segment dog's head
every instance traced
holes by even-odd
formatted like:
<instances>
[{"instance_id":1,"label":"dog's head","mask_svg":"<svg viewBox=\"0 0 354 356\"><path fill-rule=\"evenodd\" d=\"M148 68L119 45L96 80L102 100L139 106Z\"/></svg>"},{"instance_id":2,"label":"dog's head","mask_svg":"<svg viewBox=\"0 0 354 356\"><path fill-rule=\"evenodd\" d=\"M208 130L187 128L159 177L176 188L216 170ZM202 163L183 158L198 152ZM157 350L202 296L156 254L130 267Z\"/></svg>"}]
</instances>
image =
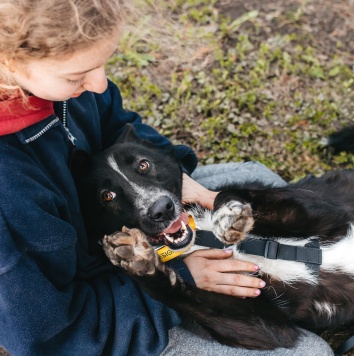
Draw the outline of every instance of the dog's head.
<instances>
[{"instance_id":1,"label":"dog's head","mask_svg":"<svg viewBox=\"0 0 354 356\"><path fill-rule=\"evenodd\" d=\"M188 217L184 210L181 202L182 186L182 171L171 150L162 150L136 136L132 126L128 124L126 129L114 145L97 155L91 157L81 151L75 153L73 159L72 166L77 185L82 210L86 222L88 233L97 238L101 238L105 235L121 230L124 225L130 228L138 228L146 234L151 244L157 246L166 245L175 250L185 248L193 242L193 232L188 226Z\"/></svg>"}]
</instances>

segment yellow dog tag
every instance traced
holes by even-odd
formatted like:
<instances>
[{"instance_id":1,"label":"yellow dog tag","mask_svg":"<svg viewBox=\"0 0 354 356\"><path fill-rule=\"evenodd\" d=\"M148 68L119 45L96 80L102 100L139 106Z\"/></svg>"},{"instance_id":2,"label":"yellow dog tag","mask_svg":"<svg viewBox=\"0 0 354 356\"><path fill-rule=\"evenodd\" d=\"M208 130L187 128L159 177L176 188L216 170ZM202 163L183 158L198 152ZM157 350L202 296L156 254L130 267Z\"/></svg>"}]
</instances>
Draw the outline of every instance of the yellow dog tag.
<instances>
[{"instance_id":1,"label":"yellow dog tag","mask_svg":"<svg viewBox=\"0 0 354 356\"><path fill-rule=\"evenodd\" d=\"M189 249L184 250L180 250L176 251L172 250L167 246L166 245L158 248L156 251L158 254L162 262L166 262L173 259L178 256L182 254Z\"/></svg>"}]
</instances>

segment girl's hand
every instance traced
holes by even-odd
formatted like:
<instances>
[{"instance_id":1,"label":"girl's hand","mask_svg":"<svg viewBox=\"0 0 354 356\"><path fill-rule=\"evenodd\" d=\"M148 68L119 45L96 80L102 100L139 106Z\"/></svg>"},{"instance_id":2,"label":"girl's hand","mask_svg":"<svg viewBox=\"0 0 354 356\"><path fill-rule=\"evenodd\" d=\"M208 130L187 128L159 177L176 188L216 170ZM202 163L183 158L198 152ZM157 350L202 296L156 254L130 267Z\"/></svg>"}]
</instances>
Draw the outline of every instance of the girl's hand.
<instances>
[{"instance_id":1,"label":"girl's hand","mask_svg":"<svg viewBox=\"0 0 354 356\"><path fill-rule=\"evenodd\" d=\"M184 260L193 277L196 284L199 288L220 293L227 294L239 297L257 297L261 292L259 288L265 287L265 282L258 278L241 274L238 272L255 272L259 270L258 266L252 263L228 258L232 255L232 251L227 250L209 249L207 250L198 250L186 257Z\"/></svg>"},{"instance_id":2,"label":"girl's hand","mask_svg":"<svg viewBox=\"0 0 354 356\"><path fill-rule=\"evenodd\" d=\"M214 192L209 190L195 181L185 173L183 175L183 180L182 199L183 203L196 203L210 210L213 210L214 202L216 196L219 192Z\"/></svg>"},{"instance_id":3,"label":"girl's hand","mask_svg":"<svg viewBox=\"0 0 354 356\"><path fill-rule=\"evenodd\" d=\"M193 277L197 287L211 291L241 297L256 297L261 293L259 288L265 287L265 282L257 278L238 273L241 272L254 272L258 271L258 266L252 263L228 258L232 256L232 251L213 249L207 250L199 250L187 256L184 260ZM213 210L214 201L218 192L214 192L207 189L195 181L186 174L183 174L183 184L182 199L184 203L197 203L206 208Z\"/></svg>"}]
</instances>

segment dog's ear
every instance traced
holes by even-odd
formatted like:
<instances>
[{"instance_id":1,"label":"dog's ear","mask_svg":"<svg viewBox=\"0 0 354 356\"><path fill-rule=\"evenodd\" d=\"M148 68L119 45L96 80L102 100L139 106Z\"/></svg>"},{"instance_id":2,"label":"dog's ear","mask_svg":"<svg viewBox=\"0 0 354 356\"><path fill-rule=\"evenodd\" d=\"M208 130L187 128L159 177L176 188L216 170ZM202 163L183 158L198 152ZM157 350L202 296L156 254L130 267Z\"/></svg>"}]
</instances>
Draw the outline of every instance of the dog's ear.
<instances>
[{"instance_id":1,"label":"dog's ear","mask_svg":"<svg viewBox=\"0 0 354 356\"><path fill-rule=\"evenodd\" d=\"M136 133L135 129L133 125L129 123L127 123L122 130L122 131L118 138L116 139L115 144L119 143L134 142L141 142L142 140Z\"/></svg>"},{"instance_id":2,"label":"dog's ear","mask_svg":"<svg viewBox=\"0 0 354 356\"><path fill-rule=\"evenodd\" d=\"M70 169L76 185L78 186L79 183L81 179L81 177L85 176L89 169L91 165L92 160L92 156L88 153L82 150L74 150L71 157L70 162Z\"/></svg>"}]
</instances>

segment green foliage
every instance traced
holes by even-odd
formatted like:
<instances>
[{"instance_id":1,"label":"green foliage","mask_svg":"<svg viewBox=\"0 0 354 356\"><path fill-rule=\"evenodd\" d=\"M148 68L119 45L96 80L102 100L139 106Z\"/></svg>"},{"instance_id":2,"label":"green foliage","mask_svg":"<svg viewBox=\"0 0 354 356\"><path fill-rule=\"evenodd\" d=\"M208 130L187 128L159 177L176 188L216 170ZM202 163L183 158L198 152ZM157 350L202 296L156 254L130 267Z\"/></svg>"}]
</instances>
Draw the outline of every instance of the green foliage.
<instances>
[{"instance_id":1,"label":"green foliage","mask_svg":"<svg viewBox=\"0 0 354 356\"><path fill-rule=\"evenodd\" d=\"M301 28L303 16L308 2L303 1L300 7L278 16L276 24L287 22L294 30L283 33L280 26L274 26L266 35L260 30L270 25L265 14L255 11L250 11L232 19L224 16L217 7L218 2L207 0L178 1L174 12L180 21L199 30L195 46L195 57L199 59L199 64L191 61L167 68L157 55L156 48L141 48L138 38L125 41L125 52L112 58L107 68L111 78L121 89L126 109L139 112L145 121L169 137L173 142L184 143L194 148L202 164L221 162L256 160L262 162L288 180L298 179L308 173L321 174L330 168L353 167L353 156L348 154L334 155L320 147L322 138L353 120L354 106L353 94L354 76L352 69L340 55L324 53L297 29ZM203 49L210 62L201 67ZM199 40L204 40L200 47Z\"/></svg>"}]
</instances>

